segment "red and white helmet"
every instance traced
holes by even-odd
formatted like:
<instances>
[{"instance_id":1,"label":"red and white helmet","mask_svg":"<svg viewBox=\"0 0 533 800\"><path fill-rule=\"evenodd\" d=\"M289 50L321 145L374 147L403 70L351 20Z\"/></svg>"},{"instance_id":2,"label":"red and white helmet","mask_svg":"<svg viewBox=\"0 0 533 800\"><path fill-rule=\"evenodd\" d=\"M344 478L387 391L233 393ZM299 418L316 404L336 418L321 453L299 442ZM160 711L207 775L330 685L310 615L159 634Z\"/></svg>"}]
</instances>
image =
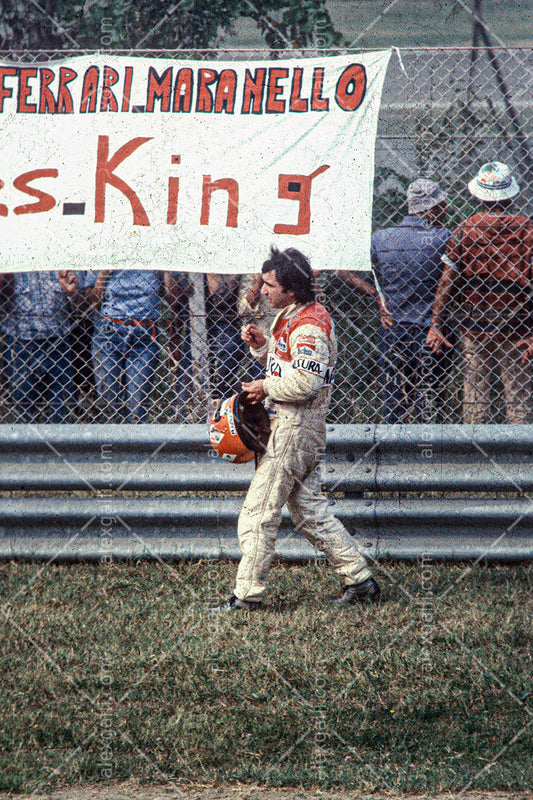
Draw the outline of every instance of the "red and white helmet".
<instances>
[{"instance_id":1,"label":"red and white helmet","mask_svg":"<svg viewBox=\"0 0 533 800\"><path fill-rule=\"evenodd\" d=\"M223 459L235 463L246 463L252 460L256 453L264 452L270 433L270 423L268 415L262 403L253 404L248 401L246 392L241 392L223 401L210 417L208 428L209 440L213 448Z\"/></svg>"}]
</instances>

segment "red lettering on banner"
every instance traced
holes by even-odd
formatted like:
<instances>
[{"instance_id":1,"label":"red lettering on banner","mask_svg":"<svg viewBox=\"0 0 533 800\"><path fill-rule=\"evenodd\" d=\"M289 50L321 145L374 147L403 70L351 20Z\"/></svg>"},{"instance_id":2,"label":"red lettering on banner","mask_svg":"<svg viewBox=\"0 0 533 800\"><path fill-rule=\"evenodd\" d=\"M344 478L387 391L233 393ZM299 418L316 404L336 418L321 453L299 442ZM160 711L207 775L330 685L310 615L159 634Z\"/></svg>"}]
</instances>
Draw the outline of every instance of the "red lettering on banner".
<instances>
[{"instance_id":1,"label":"red lettering on banner","mask_svg":"<svg viewBox=\"0 0 533 800\"><path fill-rule=\"evenodd\" d=\"M179 177L169 177L168 188L168 196L167 219L167 224L175 225L177 221L177 208L179 188Z\"/></svg>"},{"instance_id":2,"label":"red lettering on banner","mask_svg":"<svg viewBox=\"0 0 533 800\"><path fill-rule=\"evenodd\" d=\"M241 112L243 114L249 114L251 109L251 113L256 114L262 114L262 109L263 97L265 86L266 68L259 68L255 70L254 75L247 68L245 74L245 78L243 94L243 102Z\"/></svg>"},{"instance_id":3,"label":"red lettering on banner","mask_svg":"<svg viewBox=\"0 0 533 800\"><path fill-rule=\"evenodd\" d=\"M202 225L208 225L209 221L211 197L213 191L222 189L228 191L228 209L227 214L226 227L237 227L239 192L238 182L231 178L218 180L211 182L211 175L203 175L202 200L200 223Z\"/></svg>"},{"instance_id":4,"label":"red lettering on banner","mask_svg":"<svg viewBox=\"0 0 533 800\"><path fill-rule=\"evenodd\" d=\"M33 89L27 83L28 79L33 78L37 76L37 68L21 68L19 72L19 84L18 95L17 112L22 113L36 113L37 109L37 105L32 103L30 104L26 102Z\"/></svg>"},{"instance_id":5,"label":"red lettering on banner","mask_svg":"<svg viewBox=\"0 0 533 800\"><path fill-rule=\"evenodd\" d=\"M276 224L274 227L274 233L298 235L308 234L310 230L310 201L312 184L312 180L329 168L329 165L322 165L310 175L282 174L279 175L279 182L278 197L282 199L289 199L299 201L299 209L297 224Z\"/></svg>"},{"instance_id":6,"label":"red lettering on banner","mask_svg":"<svg viewBox=\"0 0 533 800\"><path fill-rule=\"evenodd\" d=\"M146 111L150 113L154 111L154 105L157 98L161 103L160 111L165 112L170 111L170 101L172 82L172 67L168 67L160 77L154 68L150 67L149 71L147 92Z\"/></svg>"},{"instance_id":7,"label":"red lettering on banner","mask_svg":"<svg viewBox=\"0 0 533 800\"><path fill-rule=\"evenodd\" d=\"M178 112L182 111L187 113L191 111L193 87L193 73L191 68L181 68L178 72L176 80L174 92L173 111Z\"/></svg>"},{"instance_id":8,"label":"red lettering on banner","mask_svg":"<svg viewBox=\"0 0 533 800\"><path fill-rule=\"evenodd\" d=\"M352 64L344 70L338 80L336 89L335 98L338 105L345 111L354 111L361 105L366 91L366 72L364 67L359 64Z\"/></svg>"},{"instance_id":9,"label":"red lettering on banner","mask_svg":"<svg viewBox=\"0 0 533 800\"><path fill-rule=\"evenodd\" d=\"M221 113L224 109L228 113L233 114L234 110L236 86L237 84L237 75L235 71L230 69L221 70L218 81L215 100L215 113Z\"/></svg>"},{"instance_id":10,"label":"red lettering on banner","mask_svg":"<svg viewBox=\"0 0 533 800\"><path fill-rule=\"evenodd\" d=\"M96 106L99 78L99 68L95 66L91 66L86 70L83 81L80 105L80 113L94 113L96 110Z\"/></svg>"},{"instance_id":11,"label":"red lettering on banner","mask_svg":"<svg viewBox=\"0 0 533 800\"><path fill-rule=\"evenodd\" d=\"M292 112L306 112L308 109L308 99L303 98L300 96L302 84L303 70L302 68L295 68L294 70L292 83L290 105L289 110Z\"/></svg>"},{"instance_id":12,"label":"red lettering on banner","mask_svg":"<svg viewBox=\"0 0 533 800\"><path fill-rule=\"evenodd\" d=\"M117 84L119 79L119 73L113 68L108 66L104 66L103 87L100 110L103 112L109 110L113 112L118 112L118 104L117 99L111 88L111 87Z\"/></svg>"},{"instance_id":13,"label":"red lettering on banner","mask_svg":"<svg viewBox=\"0 0 533 800\"><path fill-rule=\"evenodd\" d=\"M144 208L135 192L124 180L113 174L115 169L140 146L154 137L138 137L128 142L117 150L115 154L109 159L109 136L100 135L98 139L97 162L95 178L95 222L104 222L105 216L105 191L108 183L120 191L129 199L133 212L133 225L149 226L150 223Z\"/></svg>"},{"instance_id":14,"label":"red lettering on banner","mask_svg":"<svg viewBox=\"0 0 533 800\"><path fill-rule=\"evenodd\" d=\"M55 198L49 194L38 189L28 185L32 180L45 177L58 177L58 169L37 169L25 173L17 177L13 182L13 186L20 191L38 199L38 202L19 206L14 209L14 213L17 215L50 211L56 204Z\"/></svg>"},{"instance_id":15,"label":"red lettering on banner","mask_svg":"<svg viewBox=\"0 0 533 800\"><path fill-rule=\"evenodd\" d=\"M48 113L56 114L56 101L54 96L50 89L48 88L55 78L55 74L53 70L46 68L42 68L40 71L40 87L39 110L39 114Z\"/></svg>"},{"instance_id":16,"label":"red lettering on banner","mask_svg":"<svg viewBox=\"0 0 533 800\"><path fill-rule=\"evenodd\" d=\"M0 67L0 112L3 112L4 108L4 99L12 97L13 93L13 89L5 86L4 81L5 77L14 76L17 74L16 68L8 67Z\"/></svg>"},{"instance_id":17,"label":"red lettering on banner","mask_svg":"<svg viewBox=\"0 0 533 800\"><path fill-rule=\"evenodd\" d=\"M285 110L285 100L278 99L278 96L283 93L284 87L278 85L278 80L288 77L288 70L284 68L269 68L269 81L266 104L266 113L283 113Z\"/></svg>"},{"instance_id":18,"label":"red lettering on banner","mask_svg":"<svg viewBox=\"0 0 533 800\"><path fill-rule=\"evenodd\" d=\"M129 111L131 90L132 85L133 73L133 67L128 66L125 67L124 84L122 98L122 102L121 111L125 112Z\"/></svg>"},{"instance_id":19,"label":"red lettering on banner","mask_svg":"<svg viewBox=\"0 0 533 800\"><path fill-rule=\"evenodd\" d=\"M73 113L73 100L68 85L71 82L77 77L77 73L73 70L65 67L61 67L60 70L59 85L57 105L57 113L65 113L69 114Z\"/></svg>"},{"instance_id":20,"label":"red lettering on banner","mask_svg":"<svg viewBox=\"0 0 533 800\"><path fill-rule=\"evenodd\" d=\"M196 108L197 112L203 112L208 113L213 111L213 97L209 86L217 81L217 72L214 70L205 68L199 70L199 80L197 101Z\"/></svg>"},{"instance_id":21,"label":"red lettering on banner","mask_svg":"<svg viewBox=\"0 0 533 800\"><path fill-rule=\"evenodd\" d=\"M0 204L0 216L4 217L8 215L8 209L6 205L1 203ZM4 182L0 180L0 188L1 190L4 186Z\"/></svg>"},{"instance_id":22,"label":"red lettering on banner","mask_svg":"<svg viewBox=\"0 0 533 800\"><path fill-rule=\"evenodd\" d=\"M311 102L311 111L329 111L329 101L327 98L323 98L321 94L323 86L324 76L325 71L323 67L316 67L313 72L313 84Z\"/></svg>"}]
</instances>

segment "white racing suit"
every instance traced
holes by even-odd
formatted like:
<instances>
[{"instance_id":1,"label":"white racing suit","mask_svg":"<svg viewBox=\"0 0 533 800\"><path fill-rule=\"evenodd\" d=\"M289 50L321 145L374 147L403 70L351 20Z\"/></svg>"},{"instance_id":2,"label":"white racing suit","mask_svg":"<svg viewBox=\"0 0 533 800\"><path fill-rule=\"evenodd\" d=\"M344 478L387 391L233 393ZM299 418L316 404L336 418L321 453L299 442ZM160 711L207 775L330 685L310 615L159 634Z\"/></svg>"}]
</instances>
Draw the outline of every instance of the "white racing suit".
<instances>
[{"instance_id":1,"label":"white racing suit","mask_svg":"<svg viewBox=\"0 0 533 800\"><path fill-rule=\"evenodd\" d=\"M328 500L321 492L319 465L326 443L325 420L329 404L337 351L335 334L330 316L322 305L313 303L308 305L293 304L283 309L274 320L270 340L261 350L251 351L266 367L264 389L276 411L266 452L262 456L250 485L239 519L238 534L242 555L236 579L235 594L241 600L260 601L265 593L269 570L275 551L275 542L282 514L282 507L286 502L294 525L312 544L325 553L329 562L347 585L365 581L371 574L354 540L343 526L329 511Z\"/></svg>"}]
</instances>

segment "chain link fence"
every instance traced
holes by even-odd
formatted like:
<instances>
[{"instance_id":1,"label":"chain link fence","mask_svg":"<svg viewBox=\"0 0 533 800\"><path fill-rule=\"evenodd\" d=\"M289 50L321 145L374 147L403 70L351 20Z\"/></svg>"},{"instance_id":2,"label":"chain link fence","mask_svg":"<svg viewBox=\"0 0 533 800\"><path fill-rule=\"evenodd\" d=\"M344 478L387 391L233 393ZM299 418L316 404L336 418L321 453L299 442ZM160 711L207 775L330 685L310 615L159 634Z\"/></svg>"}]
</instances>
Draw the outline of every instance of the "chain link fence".
<instances>
[{"instance_id":1,"label":"chain link fence","mask_svg":"<svg viewBox=\"0 0 533 800\"><path fill-rule=\"evenodd\" d=\"M407 213L406 194L408 184L421 176L438 182L448 195L448 212L442 223L450 233L482 207L466 186L484 162L507 163L521 188L511 208L497 208L498 222L483 216L474 231L462 228L447 250L456 269L439 318L447 344L439 358L426 346L427 323L398 323L384 329L377 300L382 289L388 305L395 295L436 294L441 267L423 274L402 245L396 254L404 268L394 285L378 252L367 274L321 272L315 263L317 291L335 319L340 350L329 420L333 422L529 422L530 413L530 365L521 361L526 345L516 346L531 332L531 235L528 220L533 196L533 48L404 49L393 53L385 82L376 143L373 230L400 226ZM240 339L240 326L252 321L267 331L272 314L260 292L260 275L234 276L180 272L168 275L155 271L95 272L60 278L56 272L16 273L4 276L1 301L2 314L0 422L203 422L210 399L238 391L241 380L261 377L261 366L252 360ZM266 57L266 52L145 52L141 55L219 59ZM36 62L83 53L3 53L3 60ZM277 51L276 57L295 56L295 51ZM271 244L265 239L265 259Z\"/></svg>"}]
</instances>

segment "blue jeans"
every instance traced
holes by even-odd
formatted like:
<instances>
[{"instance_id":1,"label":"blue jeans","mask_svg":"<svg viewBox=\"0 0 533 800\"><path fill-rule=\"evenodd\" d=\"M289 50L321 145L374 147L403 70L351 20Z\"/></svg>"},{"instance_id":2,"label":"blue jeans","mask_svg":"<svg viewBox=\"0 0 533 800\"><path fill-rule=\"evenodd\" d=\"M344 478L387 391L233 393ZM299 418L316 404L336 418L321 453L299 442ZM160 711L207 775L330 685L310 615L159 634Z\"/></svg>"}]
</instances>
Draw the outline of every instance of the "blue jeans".
<instances>
[{"instance_id":1,"label":"blue jeans","mask_svg":"<svg viewBox=\"0 0 533 800\"><path fill-rule=\"evenodd\" d=\"M70 343L68 337L62 336L43 339L21 340L6 334L6 370L16 422L39 422L41 411L45 422L54 423L66 422L69 414L69 404L75 403L75 388L72 377L72 363Z\"/></svg>"},{"instance_id":2,"label":"blue jeans","mask_svg":"<svg viewBox=\"0 0 533 800\"><path fill-rule=\"evenodd\" d=\"M417 423L441 422L445 400L446 368L449 358L448 354L436 357L425 343L428 327L407 323L397 323L393 327L381 330L380 343L380 361L384 397L382 415L382 422L388 424L412 422Z\"/></svg>"},{"instance_id":3,"label":"blue jeans","mask_svg":"<svg viewBox=\"0 0 533 800\"><path fill-rule=\"evenodd\" d=\"M245 345L241 338L239 326L232 322L222 321L212 322L208 320L207 331L208 337L209 359L213 392L213 397L226 398L241 390L240 382L242 361L245 351Z\"/></svg>"},{"instance_id":4,"label":"blue jeans","mask_svg":"<svg viewBox=\"0 0 533 800\"><path fill-rule=\"evenodd\" d=\"M110 414L118 420L130 423L145 422L149 411L150 394L158 361L158 344L154 337L155 328L117 322L101 317L96 320L92 346L92 354L97 391L99 398L105 405L104 414L108 421Z\"/></svg>"}]
</instances>

